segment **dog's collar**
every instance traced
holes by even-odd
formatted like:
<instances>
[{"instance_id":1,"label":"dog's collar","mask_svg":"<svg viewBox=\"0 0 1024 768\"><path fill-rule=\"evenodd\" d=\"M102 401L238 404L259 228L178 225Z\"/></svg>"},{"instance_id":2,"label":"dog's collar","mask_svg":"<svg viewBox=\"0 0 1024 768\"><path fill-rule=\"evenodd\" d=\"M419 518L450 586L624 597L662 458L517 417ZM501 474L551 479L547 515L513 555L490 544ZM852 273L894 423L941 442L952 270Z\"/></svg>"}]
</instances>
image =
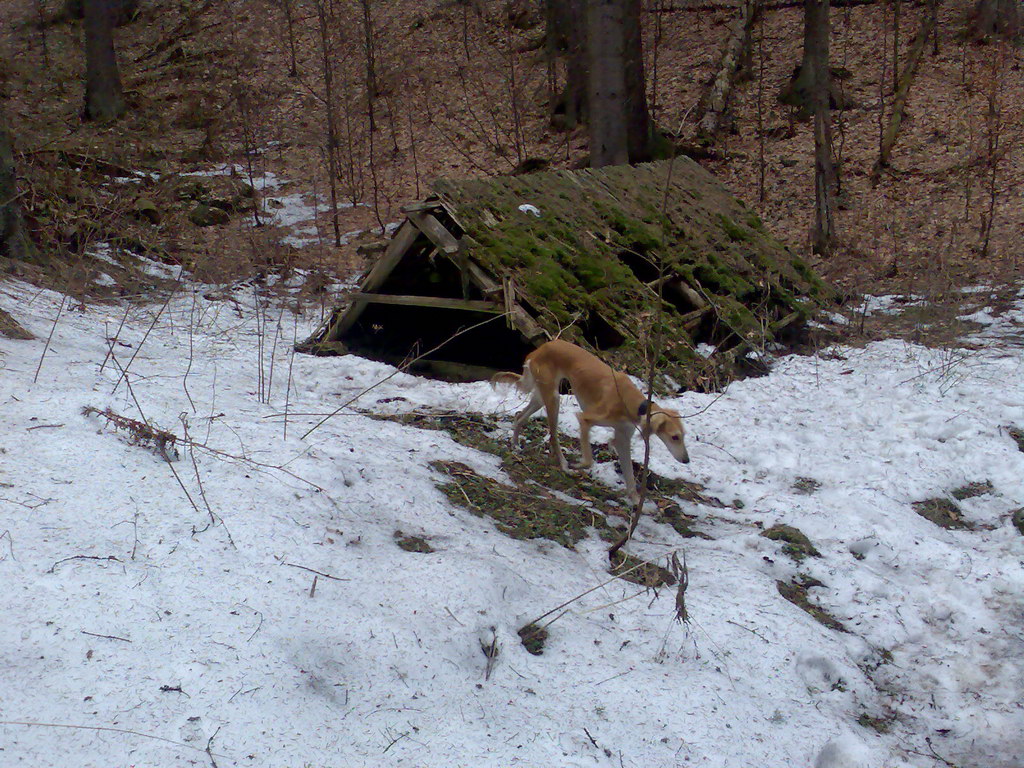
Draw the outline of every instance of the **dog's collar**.
<instances>
[{"instance_id":1,"label":"dog's collar","mask_svg":"<svg viewBox=\"0 0 1024 768\"><path fill-rule=\"evenodd\" d=\"M640 405L637 412L639 417L642 417L646 415L653 404L651 400L644 400Z\"/></svg>"}]
</instances>

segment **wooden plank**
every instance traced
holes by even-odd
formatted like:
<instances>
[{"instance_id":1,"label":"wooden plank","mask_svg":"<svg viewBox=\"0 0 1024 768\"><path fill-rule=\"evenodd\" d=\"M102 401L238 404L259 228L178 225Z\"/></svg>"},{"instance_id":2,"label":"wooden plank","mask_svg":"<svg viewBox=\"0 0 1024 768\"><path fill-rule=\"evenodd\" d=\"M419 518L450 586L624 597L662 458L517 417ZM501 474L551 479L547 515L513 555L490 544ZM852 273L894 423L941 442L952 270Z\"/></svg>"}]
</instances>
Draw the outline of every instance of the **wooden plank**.
<instances>
[{"instance_id":1,"label":"wooden plank","mask_svg":"<svg viewBox=\"0 0 1024 768\"><path fill-rule=\"evenodd\" d=\"M386 279L405 254L408 249L414 242L420 233L416 226L407 219L398 229L382 255L367 274L361 285L361 290L365 292L376 290Z\"/></svg>"},{"instance_id":2,"label":"wooden plank","mask_svg":"<svg viewBox=\"0 0 1024 768\"><path fill-rule=\"evenodd\" d=\"M432 211L442 208L442 204L440 200L435 198L427 200L414 202L401 206L400 211L407 214L414 212Z\"/></svg>"},{"instance_id":3,"label":"wooden plank","mask_svg":"<svg viewBox=\"0 0 1024 768\"><path fill-rule=\"evenodd\" d=\"M484 295L488 295L502 292L502 286L494 280L474 262L469 261L466 268L472 279Z\"/></svg>"},{"instance_id":4,"label":"wooden plank","mask_svg":"<svg viewBox=\"0 0 1024 768\"><path fill-rule=\"evenodd\" d=\"M460 249L457 239L444 227L439 220L430 213L414 211L407 213L410 221L426 235L444 254L456 254Z\"/></svg>"},{"instance_id":5,"label":"wooden plank","mask_svg":"<svg viewBox=\"0 0 1024 768\"><path fill-rule=\"evenodd\" d=\"M407 218L395 233L384 252L365 277L361 285L361 292L372 292L381 286L421 233ZM356 298L348 308L331 326L322 341L340 341L342 335L354 325L365 308L366 302Z\"/></svg>"},{"instance_id":6,"label":"wooden plank","mask_svg":"<svg viewBox=\"0 0 1024 768\"><path fill-rule=\"evenodd\" d=\"M510 317L513 324L520 333L531 342L549 338L547 332L519 305L513 302ZM503 292L503 286L498 283L473 261L467 261L466 270L471 278L484 295L490 295Z\"/></svg>"},{"instance_id":7,"label":"wooden plank","mask_svg":"<svg viewBox=\"0 0 1024 768\"><path fill-rule=\"evenodd\" d=\"M504 311L501 306L493 302L488 301L426 296L384 294L363 292L352 295L354 300L369 303L454 309L500 314Z\"/></svg>"}]
</instances>

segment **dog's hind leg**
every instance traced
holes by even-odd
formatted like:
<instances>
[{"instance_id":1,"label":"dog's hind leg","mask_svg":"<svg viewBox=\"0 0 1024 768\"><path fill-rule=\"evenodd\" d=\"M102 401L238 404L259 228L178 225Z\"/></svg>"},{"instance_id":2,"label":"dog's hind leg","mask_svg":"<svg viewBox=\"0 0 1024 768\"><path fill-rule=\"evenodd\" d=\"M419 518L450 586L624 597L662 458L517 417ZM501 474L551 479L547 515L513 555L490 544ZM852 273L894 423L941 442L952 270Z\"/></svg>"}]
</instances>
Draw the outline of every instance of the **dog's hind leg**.
<instances>
[{"instance_id":1,"label":"dog's hind leg","mask_svg":"<svg viewBox=\"0 0 1024 768\"><path fill-rule=\"evenodd\" d=\"M541 392L548 422L549 440L552 461L558 465L563 471L568 471L569 467L560 447L558 436L558 417L560 401L557 382L552 387L537 387Z\"/></svg>"},{"instance_id":2,"label":"dog's hind leg","mask_svg":"<svg viewBox=\"0 0 1024 768\"><path fill-rule=\"evenodd\" d=\"M512 438L512 443L513 449L518 449L520 444L520 438L522 429L531 416L544 406L543 400L538 392L535 389L531 394L531 399L528 404L517 416L514 423Z\"/></svg>"},{"instance_id":3,"label":"dog's hind leg","mask_svg":"<svg viewBox=\"0 0 1024 768\"><path fill-rule=\"evenodd\" d=\"M577 417L579 423L581 456L580 468L590 468L593 464L593 458L592 449L590 441L590 432L591 424L589 419L584 412L578 412Z\"/></svg>"},{"instance_id":4,"label":"dog's hind leg","mask_svg":"<svg viewBox=\"0 0 1024 768\"><path fill-rule=\"evenodd\" d=\"M632 462L631 451L631 440L634 429L631 425L627 427L619 427L615 429L613 444L619 459L620 468L630 502L635 504L639 499Z\"/></svg>"}]
</instances>

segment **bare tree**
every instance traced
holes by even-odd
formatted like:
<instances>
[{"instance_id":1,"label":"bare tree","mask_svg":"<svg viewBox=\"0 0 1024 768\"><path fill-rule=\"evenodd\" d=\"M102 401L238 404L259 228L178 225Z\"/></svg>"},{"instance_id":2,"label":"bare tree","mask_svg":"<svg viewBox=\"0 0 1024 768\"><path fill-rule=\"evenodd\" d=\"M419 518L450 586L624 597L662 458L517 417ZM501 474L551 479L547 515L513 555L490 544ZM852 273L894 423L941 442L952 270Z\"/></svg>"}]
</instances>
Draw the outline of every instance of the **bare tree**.
<instances>
[{"instance_id":1,"label":"bare tree","mask_svg":"<svg viewBox=\"0 0 1024 768\"><path fill-rule=\"evenodd\" d=\"M1022 14L1020 0L979 0L976 9L976 15L974 31L979 38L999 37L1007 39L1014 39L1022 34Z\"/></svg>"},{"instance_id":2,"label":"bare tree","mask_svg":"<svg viewBox=\"0 0 1024 768\"><path fill-rule=\"evenodd\" d=\"M587 0L545 0L545 20L546 24L545 41L546 52L552 67L557 58L565 57L565 82L560 93L556 93L557 78L552 76L550 104L552 126L561 130L573 130L579 123L586 122L588 113L589 65L587 56L586 27L583 21Z\"/></svg>"},{"instance_id":3,"label":"bare tree","mask_svg":"<svg viewBox=\"0 0 1024 768\"><path fill-rule=\"evenodd\" d=\"M829 0L805 0L804 66L808 66L811 72L810 93L814 125L815 157L815 219L812 234L812 247L815 253L823 254L830 251L835 241L835 228L833 219L836 175L832 154L831 118L830 114L829 19Z\"/></svg>"},{"instance_id":4,"label":"bare tree","mask_svg":"<svg viewBox=\"0 0 1024 768\"><path fill-rule=\"evenodd\" d=\"M589 70L589 114L591 167L649 160L652 130L647 106L640 27L640 0L588 0L586 12L587 45Z\"/></svg>"},{"instance_id":5,"label":"bare tree","mask_svg":"<svg viewBox=\"0 0 1024 768\"><path fill-rule=\"evenodd\" d=\"M628 154L625 101L626 97L623 4L620 0L588 0L586 12L586 22L589 70L590 136L590 163L592 167L628 163Z\"/></svg>"},{"instance_id":6,"label":"bare tree","mask_svg":"<svg viewBox=\"0 0 1024 768\"><path fill-rule=\"evenodd\" d=\"M653 134L653 128L648 108L641 28L642 0L622 0L623 6L624 77L626 86L625 103L627 135L627 143L629 162L634 163L651 160L651 149Z\"/></svg>"},{"instance_id":7,"label":"bare tree","mask_svg":"<svg viewBox=\"0 0 1024 768\"><path fill-rule=\"evenodd\" d=\"M370 0L360 0L362 15L364 42L366 93L370 134L376 130L374 102L378 95L377 75L376 70L374 32L370 4Z\"/></svg>"},{"instance_id":8,"label":"bare tree","mask_svg":"<svg viewBox=\"0 0 1024 768\"><path fill-rule=\"evenodd\" d=\"M126 108L113 40L113 30L115 15L120 10L120 0L84 0L84 28L86 67L86 91L83 118L89 120L114 120L124 114Z\"/></svg>"},{"instance_id":9,"label":"bare tree","mask_svg":"<svg viewBox=\"0 0 1024 768\"><path fill-rule=\"evenodd\" d=\"M325 107L327 131L325 147L331 203L331 217L335 246L341 246L341 235L338 208L338 193L337 184L339 175L338 160L339 138L336 109L335 74L336 51L334 45L336 26L334 18L334 0L313 0L317 18L322 69L323 93L320 99Z\"/></svg>"},{"instance_id":10,"label":"bare tree","mask_svg":"<svg viewBox=\"0 0 1024 768\"><path fill-rule=\"evenodd\" d=\"M16 259L26 259L34 254L34 248L25 228L18 193L13 155L12 138L7 128L5 115L0 112L0 256Z\"/></svg>"}]
</instances>

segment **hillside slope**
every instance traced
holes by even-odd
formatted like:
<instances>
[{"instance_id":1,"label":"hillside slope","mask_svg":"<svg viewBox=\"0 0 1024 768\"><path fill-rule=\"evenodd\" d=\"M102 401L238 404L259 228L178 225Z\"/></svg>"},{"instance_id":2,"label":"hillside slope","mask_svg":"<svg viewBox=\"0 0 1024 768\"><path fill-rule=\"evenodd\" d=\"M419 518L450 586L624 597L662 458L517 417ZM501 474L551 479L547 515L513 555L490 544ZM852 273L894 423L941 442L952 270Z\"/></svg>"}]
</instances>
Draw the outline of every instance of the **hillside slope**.
<instances>
[{"instance_id":1,"label":"hillside slope","mask_svg":"<svg viewBox=\"0 0 1024 768\"><path fill-rule=\"evenodd\" d=\"M661 475L699 481L726 506L676 501L706 538L689 538L646 515L629 550L650 561L686 555L688 624L676 623L674 588L647 589L608 576L604 544L595 528L571 550L547 539L515 540L438 488L448 480L431 462L460 462L469 472L511 483L494 454L460 445L446 433L370 418L378 413L479 412L500 422L494 437L504 442L518 398L480 384L453 385L421 380L357 358L289 358L285 350L319 319L295 315L248 284L222 290L187 282L165 307L85 306L13 281L0 285L0 305L38 336L35 341L0 340L0 498L0 659L6 686L0 705L0 760L4 765L433 766L865 766L1018 766L1024 758L1019 610L1024 584L1024 538L1011 522L1011 510L1024 506L1024 456L1005 428L1024 425L1024 349L1009 336L1024 329L1024 298L995 318L984 291L971 295L985 324L971 346L937 351L895 341L781 359L767 378L733 383L722 396L688 394L671 403L687 416L692 464L680 468L655 445L651 465ZM86 406L142 419L192 441L171 464ZM962 528L945 529L919 515L912 504L959 490ZM779 522L802 529L821 555L799 560L760 532ZM778 585L797 585L848 631L826 627L782 597ZM552 609L543 655L530 655L516 630ZM594 470L599 481L621 491L609 460ZM346 401L348 406L303 440L304 431ZM526 460L544 462L543 444L534 443ZM562 428L572 433L574 419L567 399Z\"/></svg>"}]
</instances>

